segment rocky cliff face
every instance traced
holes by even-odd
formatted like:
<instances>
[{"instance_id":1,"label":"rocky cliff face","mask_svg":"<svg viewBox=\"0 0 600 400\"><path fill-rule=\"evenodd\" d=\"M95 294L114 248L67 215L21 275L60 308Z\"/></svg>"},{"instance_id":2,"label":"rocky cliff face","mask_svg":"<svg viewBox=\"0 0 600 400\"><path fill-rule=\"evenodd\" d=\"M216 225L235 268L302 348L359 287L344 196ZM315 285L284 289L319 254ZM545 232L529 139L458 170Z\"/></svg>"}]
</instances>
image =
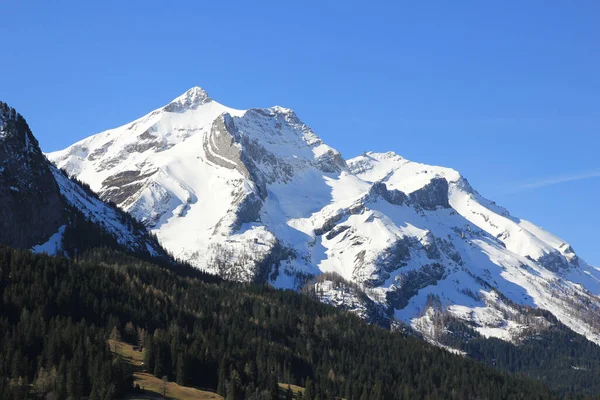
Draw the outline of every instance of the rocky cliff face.
<instances>
[{"instance_id":1,"label":"rocky cliff face","mask_svg":"<svg viewBox=\"0 0 600 400\"><path fill-rule=\"evenodd\" d=\"M49 164L41 151L24 118L6 104L0 102L0 242L16 248L29 248L33 245L47 241L65 221L65 203L51 172Z\"/></svg>"},{"instance_id":2,"label":"rocky cliff face","mask_svg":"<svg viewBox=\"0 0 600 400\"><path fill-rule=\"evenodd\" d=\"M95 194L67 177L47 160L23 117L6 104L0 102L0 242L16 248L30 248L36 251L60 255L68 245L63 242L65 235L74 237L83 233L82 226L86 227L86 233L103 242L95 245L112 243L120 249L146 255L167 258L166 254L157 242L134 220L120 210L99 200ZM69 250L76 252L72 245Z\"/></svg>"},{"instance_id":3,"label":"rocky cliff face","mask_svg":"<svg viewBox=\"0 0 600 400\"><path fill-rule=\"evenodd\" d=\"M278 287L299 289L311 277L325 272L340 277L333 285L321 280L322 300L343 305L363 316L374 309L378 320L385 317L402 321L426 334L438 324L431 316L447 312L485 335L514 341L528 326L520 310L528 306L548 309L565 324L600 344L600 319L597 312L600 306L600 271L581 260L567 243L480 196L456 170L411 162L394 153L367 153L346 161L337 151L324 143L292 110L280 107L238 111L215 102L201 88L193 88L172 102L127 125L89 137L64 150L48 155L55 164L87 183L104 198L112 200L154 231L166 248L182 259L231 279L268 281ZM436 304L436 313L427 311Z\"/></svg>"}]
</instances>

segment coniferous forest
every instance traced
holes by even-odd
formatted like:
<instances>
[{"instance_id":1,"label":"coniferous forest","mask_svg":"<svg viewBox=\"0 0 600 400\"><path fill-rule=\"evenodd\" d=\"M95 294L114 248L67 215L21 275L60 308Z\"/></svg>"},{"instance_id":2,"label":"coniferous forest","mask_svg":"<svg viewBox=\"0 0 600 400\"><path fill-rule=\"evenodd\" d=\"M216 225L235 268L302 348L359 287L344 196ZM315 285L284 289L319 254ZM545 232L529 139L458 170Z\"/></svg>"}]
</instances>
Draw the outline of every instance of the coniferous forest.
<instances>
[{"instance_id":1,"label":"coniferous forest","mask_svg":"<svg viewBox=\"0 0 600 400\"><path fill-rule=\"evenodd\" d=\"M74 259L41 255L1 247L0 256L0 399L106 399L119 398L132 389L132 370L110 352L107 339L116 333L129 342L144 345L146 371L181 384L210 389L230 399L278 399L277 384L283 382L306 387L304 399L492 399L541 399L557 397L540 382L521 376L508 374L430 345L418 339L370 325L352 315L294 292L275 290L267 286L230 283L181 267L177 270L158 266L112 250L92 249Z\"/></svg>"},{"instance_id":2,"label":"coniferous forest","mask_svg":"<svg viewBox=\"0 0 600 400\"><path fill-rule=\"evenodd\" d=\"M600 393L600 347L568 328L549 312L538 309L531 309L532 313L543 316L553 324L549 328L527 335L516 344L495 338L485 338L463 323L459 322L448 325L447 331L453 333L440 340L445 344L464 351L467 356L499 369L515 373L523 373L544 381L548 386L562 394L573 393L592 395Z\"/></svg>"}]
</instances>

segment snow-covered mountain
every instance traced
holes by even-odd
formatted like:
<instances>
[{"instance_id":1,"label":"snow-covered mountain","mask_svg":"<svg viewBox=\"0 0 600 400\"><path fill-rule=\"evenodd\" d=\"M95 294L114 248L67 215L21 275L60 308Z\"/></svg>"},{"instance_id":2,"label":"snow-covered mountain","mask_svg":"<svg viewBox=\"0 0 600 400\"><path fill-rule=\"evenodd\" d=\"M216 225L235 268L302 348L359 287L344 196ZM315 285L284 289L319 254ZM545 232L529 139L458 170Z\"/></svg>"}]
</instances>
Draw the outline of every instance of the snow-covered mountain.
<instances>
[{"instance_id":1,"label":"snow-covered mountain","mask_svg":"<svg viewBox=\"0 0 600 400\"><path fill-rule=\"evenodd\" d=\"M564 325L600 344L600 270L584 263L567 243L531 223L509 215L508 211L481 197L457 171L409 161L394 153L367 153L347 161L334 149L327 145L289 109L278 107L262 109L235 110L218 103L196 86L165 106L131 123L94 135L47 157L59 167L91 186L104 199L112 201L149 227L169 251L197 266L237 280L268 280L278 287L299 289L309 277L329 272L313 286L321 299L366 316L392 317L410 324L434 341L439 332L439 321L449 317L460 319L482 334L515 341L525 332L542 327L548 322L528 313L531 307L550 310Z\"/></svg>"},{"instance_id":2,"label":"snow-covered mountain","mask_svg":"<svg viewBox=\"0 0 600 400\"><path fill-rule=\"evenodd\" d=\"M0 102L0 228L0 243L19 248L29 248L37 252L44 252L53 255L77 251L75 244L87 239L102 240L98 245L106 245L110 243L121 249L143 255L167 258L167 255L154 238L149 235L146 229L121 210L100 200L95 193L69 178L47 160L23 117L5 103ZM72 239L65 243L65 236Z\"/></svg>"}]
</instances>

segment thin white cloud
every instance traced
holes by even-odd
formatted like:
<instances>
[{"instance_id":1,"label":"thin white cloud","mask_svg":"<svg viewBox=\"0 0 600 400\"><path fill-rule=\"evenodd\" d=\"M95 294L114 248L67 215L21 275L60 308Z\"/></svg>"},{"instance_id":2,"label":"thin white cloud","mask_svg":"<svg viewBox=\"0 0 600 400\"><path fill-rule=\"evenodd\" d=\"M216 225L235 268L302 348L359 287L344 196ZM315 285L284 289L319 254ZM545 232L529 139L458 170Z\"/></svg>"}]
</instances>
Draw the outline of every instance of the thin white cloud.
<instances>
[{"instance_id":1,"label":"thin white cloud","mask_svg":"<svg viewBox=\"0 0 600 400\"><path fill-rule=\"evenodd\" d=\"M516 185L511 188L511 192L516 192L535 189L558 184L589 179L596 178L600 178L600 169L595 171L590 171L567 175L561 175L553 177L548 177L528 182L521 183Z\"/></svg>"}]
</instances>

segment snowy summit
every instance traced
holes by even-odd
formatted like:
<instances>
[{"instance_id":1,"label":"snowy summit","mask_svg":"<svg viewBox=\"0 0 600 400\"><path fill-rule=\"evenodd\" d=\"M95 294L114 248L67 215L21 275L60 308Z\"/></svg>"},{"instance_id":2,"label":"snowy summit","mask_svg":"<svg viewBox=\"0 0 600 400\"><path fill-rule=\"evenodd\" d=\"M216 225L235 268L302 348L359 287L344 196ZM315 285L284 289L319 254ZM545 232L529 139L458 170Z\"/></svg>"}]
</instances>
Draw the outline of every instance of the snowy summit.
<instances>
[{"instance_id":1,"label":"snowy summit","mask_svg":"<svg viewBox=\"0 0 600 400\"><path fill-rule=\"evenodd\" d=\"M321 280L316 286L322 300L346 307L364 316L378 309L382 318L392 317L408 323L434 341L439 333L437 320L444 315L465 321L481 334L514 341L524 332L544 323L526 314L529 307L548 309L566 326L600 344L600 271L579 258L569 244L529 222L513 216L506 210L479 195L456 170L412 162L392 153L367 153L349 160L324 142L290 110L281 107L241 110L229 108L211 99L205 91L196 86L166 105L126 125L97 134L47 156L56 165L86 183L104 199L112 201L146 225L175 256L230 279L268 281L278 287L299 288L308 278L326 272L335 273L343 283Z\"/></svg>"}]
</instances>

